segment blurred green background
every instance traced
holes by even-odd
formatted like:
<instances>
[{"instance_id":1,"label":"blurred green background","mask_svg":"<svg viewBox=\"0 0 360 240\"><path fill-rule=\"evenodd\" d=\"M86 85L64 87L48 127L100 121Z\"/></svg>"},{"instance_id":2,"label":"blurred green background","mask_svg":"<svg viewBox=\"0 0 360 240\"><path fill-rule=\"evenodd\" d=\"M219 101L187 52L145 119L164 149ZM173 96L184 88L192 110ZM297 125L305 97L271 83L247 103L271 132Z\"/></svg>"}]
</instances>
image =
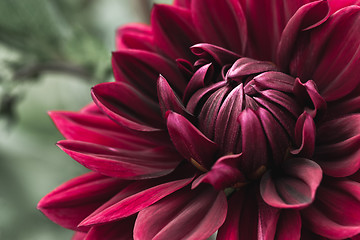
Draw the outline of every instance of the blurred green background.
<instances>
[{"instance_id":1,"label":"blurred green background","mask_svg":"<svg viewBox=\"0 0 360 240\"><path fill-rule=\"evenodd\" d=\"M62 138L48 116L47 110L78 110L91 101L90 88L97 83L112 80L110 57L114 48L115 29L128 22L149 22L150 9L154 1L148 0L103 0L99 1L85 0L0 0L0 7L0 239L9 240L57 240L70 239L73 233L54 224L39 212L36 208L37 203L43 196L62 183L86 171L84 167L78 164L55 146L56 142ZM164 3L171 2L163 0L155 2Z\"/></svg>"}]
</instances>

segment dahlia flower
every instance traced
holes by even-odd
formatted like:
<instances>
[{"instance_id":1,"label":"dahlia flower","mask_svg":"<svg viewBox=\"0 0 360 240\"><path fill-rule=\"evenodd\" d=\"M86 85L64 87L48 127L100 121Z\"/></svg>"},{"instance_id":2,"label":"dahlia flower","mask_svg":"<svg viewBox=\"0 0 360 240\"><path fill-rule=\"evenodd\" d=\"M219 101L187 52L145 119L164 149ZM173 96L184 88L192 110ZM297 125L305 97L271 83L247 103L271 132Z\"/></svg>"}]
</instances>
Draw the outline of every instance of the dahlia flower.
<instances>
[{"instance_id":1,"label":"dahlia flower","mask_svg":"<svg viewBox=\"0 0 360 240\"><path fill-rule=\"evenodd\" d=\"M222 0L175 0L174 5L154 5L151 17L151 25L132 24L119 28L116 38L117 50L111 55L115 81L95 85L92 90L93 103L78 112L50 111L50 116L66 139L59 142L59 147L91 172L73 179L57 188L39 202L38 208L55 223L75 231L74 239L172 239L206 239L216 232L218 240L360 239L360 73L360 1L352 0Z\"/></svg>"}]
</instances>

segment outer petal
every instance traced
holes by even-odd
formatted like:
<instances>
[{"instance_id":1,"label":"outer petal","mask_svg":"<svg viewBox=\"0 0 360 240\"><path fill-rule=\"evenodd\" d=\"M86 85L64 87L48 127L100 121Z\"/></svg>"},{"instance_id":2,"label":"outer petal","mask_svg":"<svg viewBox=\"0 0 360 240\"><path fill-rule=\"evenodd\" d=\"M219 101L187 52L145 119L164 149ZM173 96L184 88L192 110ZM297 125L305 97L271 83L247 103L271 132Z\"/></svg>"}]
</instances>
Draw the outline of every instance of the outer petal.
<instances>
[{"instance_id":1,"label":"outer petal","mask_svg":"<svg viewBox=\"0 0 360 240\"><path fill-rule=\"evenodd\" d=\"M332 176L339 177L349 176L357 171L360 167L360 114L355 114L328 121L323 123L319 128L317 132L317 139L314 158L321 166L325 174Z\"/></svg>"},{"instance_id":2,"label":"outer petal","mask_svg":"<svg viewBox=\"0 0 360 240\"><path fill-rule=\"evenodd\" d=\"M245 15L239 2L235 0L227 0L223 1L213 0L193 0L191 7L192 16L197 30L202 37L202 41L222 47L241 54L244 53L247 41L247 29Z\"/></svg>"},{"instance_id":3,"label":"outer petal","mask_svg":"<svg viewBox=\"0 0 360 240\"><path fill-rule=\"evenodd\" d=\"M106 239L111 240L132 240L133 238L133 229L136 217L136 215L129 217L113 223L109 223L104 225L95 226L91 228L86 237L85 240L102 240Z\"/></svg>"},{"instance_id":4,"label":"outer petal","mask_svg":"<svg viewBox=\"0 0 360 240\"><path fill-rule=\"evenodd\" d=\"M212 164L215 160L215 154L217 153L218 147L217 145L205 136L194 126L185 118L182 116L173 112L169 112L167 116L167 123L168 129L171 139L174 144L176 148L183 156L194 164L201 169L202 168L209 169Z\"/></svg>"},{"instance_id":5,"label":"outer petal","mask_svg":"<svg viewBox=\"0 0 360 240\"><path fill-rule=\"evenodd\" d=\"M162 76L160 76L158 80L158 84L157 85L159 102L163 117L165 117L166 113L166 112L170 110L186 117L190 119L195 117L187 111L179 98L174 92L168 83L166 79Z\"/></svg>"},{"instance_id":6,"label":"outer petal","mask_svg":"<svg viewBox=\"0 0 360 240\"><path fill-rule=\"evenodd\" d=\"M328 180L318 189L317 200L311 206L302 210L302 216L305 222L306 227L310 229L317 234L333 239L343 239L348 238L360 233L360 183L346 180Z\"/></svg>"},{"instance_id":7,"label":"outer petal","mask_svg":"<svg viewBox=\"0 0 360 240\"><path fill-rule=\"evenodd\" d=\"M94 144L68 140L58 142L60 148L81 164L92 170L108 176L117 177L125 179L144 179L162 176L172 172L182 160L178 153L172 149L164 147L155 148L139 151L129 151L121 149L112 148Z\"/></svg>"},{"instance_id":8,"label":"outer petal","mask_svg":"<svg viewBox=\"0 0 360 240\"><path fill-rule=\"evenodd\" d=\"M326 21L329 15L330 10L327 1L319 0L305 5L298 9L295 14L291 18L287 24L281 36L278 48L277 58L277 62L280 67L286 72L288 70L292 52L296 45L296 41L301 31L305 30L310 29L317 26ZM299 77L302 79L309 80L306 78ZM294 76L299 76L295 74Z\"/></svg>"},{"instance_id":9,"label":"outer petal","mask_svg":"<svg viewBox=\"0 0 360 240\"><path fill-rule=\"evenodd\" d=\"M155 51L151 29L151 27L147 25L143 24L135 23L137 24L129 24L119 28L117 31L116 36L116 48L117 50L128 49L135 49L144 50L148 51L153 52Z\"/></svg>"},{"instance_id":10,"label":"outer petal","mask_svg":"<svg viewBox=\"0 0 360 240\"><path fill-rule=\"evenodd\" d=\"M221 66L234 63L235 61L241 57L241 55L224 48L210 44L206 43L200 43L191 47L191 51L201 59L204 59L209 61L210 62L214 62L214 61L220 65Z\"/></svg>"},{"instance_id":11,"label":"outer petal","mask_svg":"<svg viewBox=\"0 0 360 240\"><path fill-rule=\"evenodd\" d=\"M85 232L75 232L75 233L71 239L72 240L85 240L86 238L87 233Z\"/></svg>"},{"instance_id":12,"label":"outer petal","mask_svg":"<svg viewBox=\"0 0 360 240\"><path fill-rule=\"evenodd\" d=\"M116 81L123 82L133 86L140 91L150 97L155 101L157 99L156 84L158 78L160 74L170 80L170 84L178 93L182 93L186 86L186 81L181 74L175 63L158 54L140 50L130 49L118 51L113 53L112 59L114 76Z\"/></svg>"},{"instance_id":13,"label":"outer petal","mask_svg":"<svg viewBox=\"0 0 360 240\"><path fill-rule=\"evenodd\" d=\"M298 147L299 148L291 150L291 153L300 157L311 158L314 152L315 146L315 139L316 133L315 124L311 116L305 112L298 118L295 128L295 141Z\"/></svg>"},{"instance_id":14,"label":"outer petal","mask_svg":"<svg viewBox=\"0 0 360 240\"><path fill-rule=\"evenodd\" d=\"M77 227L79 223L96 209L131 182L124 180L106 177L96 173L88 173L73 179L60 186L44 197L38 204L38 208L50 219L61 226L75 230L85 230L88 228L79 228Z\"/></svg>"},{"instance_id":15,"label":"outer petal","mask_svg":"<svg viewBox=\"0 0 360 240\"><path fill-rule=\"evenodd\" d=\"M273 207L282 208L297 208L306 206L312 203L315 197L315 194L322 178L322 172L320 166L311 160L299 158L292 159L289 159L283 162L282 167L284 173L280 173L276 176L273 172L269 171L261 178L260 189L261 195L265 202Z\"/></svg>"},{"instance_id":16,"label":"outer petal","mask_svg":"<svg viewBox=\"0 0 360 240\"><path fill-rule=\"evenodd\" d=\"M190 10L184 8L173 6L163 5L157 4L159 5L154 5L151 18L151 24L153 28L154 38L155 36L155 42L161 51L166 55L173 59L182 58L190 60L194 58L189 49L191 46L199 42L199 39L195 30L192 22Z\"/></svg>"},{"instance_id":17,"label":"outer petal","mask_svg":"<svg viewBox=\"0 0 360 240\"><path fill-rule=\"evenodd\" d=\"M199 240L206 239L212 235L223 223L226 216L227 208L226 195L222 192L218 192L207 186L195 189L196 190L184 189L179 191L165 198L140 212L136 221L134 231L134 240L151 240L170 239L177 240L181 239L194 240Z\"/></svg>"},{"instance_id":18,"label":"outer petal","mask_svg":"<svg viewBox=\"0 0 360 240\"><path fill-rule=\"evenodd\" d=\"M225 189L226 187L230 187L238 183L245 183L246 179L242 172L238 169L237 165L240 160L242 154L235 155L230 155L224 156L217 160L215 164L214 164L209 172L205 173L196 179L193 183L192 187L194 188L198 186L202 182L211 184L214 188L218 190Z\"/></svg>"},{"instance_id":19,"label":"outer petal","mask_svg":"<svg viewBox=\"0 0 360 240\"><path fill-rule=\"evenodd\" d=\"M81 112L71 112L53 111L48 113L64 137L69 140L74 140L88 142L106 146L119 148L129 150L139 150L153 146L155 143L147 141L132 134L126 129L121 127L113 121L103 114L97 114Z\"/></svg>"},{"instance_id":20,"label":"outer petal","mask_svg":"<svg viewBox=\"0 0 360 240\"><path fill-rule=\"evenodd\" d=\"M293 50L287 49L282 50L285 54L292 53L296 53L283 59L285 66L290 61L290 70L291 74L297 76L301 79L305 80L312 79L318 87L320 93L326 101L333 101L341 98L347 95L358 86L360 81L358 77L360 73L358 66L360 55L360 30L359 26L360 22L360 7L356 5L344 8L335 13L323 24L317 28L300 34Z\"/></svg>"},{"instance_id":21,"label":"outer petal","mask_svg":"<svg viewBox=\"0 0 360 240\"><path fill-rule=\"evenodd\" d=\"M277 224L276 234L275 239L278 240L299 240L301 235L301 231L302 225L301 217L298 211L294 210L282 210L279 218Z\"/></svg>"},{"instance_id":22,"label":"outer petal","mask_svg":"<svg viewBox=\"0 0 360 240\"><path fill-rule=\"evenodd\" d=\"M301 0L291 1L281 0L283 1L275 0L259 0L255 1L245 0L240 0L243 9L245 13L247 23L248 35L248 42L247 51L245 55L256 59L274 61L277 47L281 35L286 24L300 6L311 1L309 0Z\"/></svg>"},{"instance_id":23,"label":"outer petal","mask_svg":"<svg viewBox=\"0 0 360 240\"><path fill-rule=\"evenodd\" d=\"M250 186L249 188L245 187L235 192L231 196L229 200L228 207L228 213L226 219L224 223L218 231L217 240L237 240L254 239L258 239L257 232L258 217L257 196L252 192L248 189L255 186Z\"/></svg>"},{"instance_id":24,"label":"outer petal","mask_svg":"<svg viewBox=\"0 0 360 240\"><path fill-rule=\"evenodd\" d=\"M160 109L157 103L148 98L136 89L124 83L118 82L110 82L108 83L102 83L93 87L92 94L94 101L106 114L116 122L127 127L135 129L147 129L151 130L155 128L161 128L164 124L162 120Z\"/></svg>"},{"instance_id":25,"label":"outer petal","mask_svg":"<svg viewBox=\"0 0 360 240\"><path fill-rule=\"evenodd\" d=\"M138 212L147 207L157 202L163 198L180 189L187 185L191 182L193 178L187 178L189 179L184 179L172 181L153 186L149 188L134 194L123 199L101 211L96 214L93 214L82 222L81 225L91 225L111 222L122 218L127 217Z\"/></svg>"}]
</instances>

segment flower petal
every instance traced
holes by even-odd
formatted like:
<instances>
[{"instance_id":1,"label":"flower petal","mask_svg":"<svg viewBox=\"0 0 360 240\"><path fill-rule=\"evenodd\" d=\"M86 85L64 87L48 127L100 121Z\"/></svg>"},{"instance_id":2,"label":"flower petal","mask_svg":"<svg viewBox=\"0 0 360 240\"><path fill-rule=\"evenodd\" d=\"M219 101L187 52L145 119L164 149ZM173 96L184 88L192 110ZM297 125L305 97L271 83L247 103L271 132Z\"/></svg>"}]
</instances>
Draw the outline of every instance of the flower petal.
<instances>
[{"instance_id":1,"label":"flower petal","mask_svg":"<svg viewBox=\"0 0 360 240\"><path fill-rule=\"evenodd\" d=\"M309 0L283 1L273 0L260 0L254 1L244 0L240 0L242 6L245 13L247 23L248 35L248 44L246 54L246 56L260 60L275 61L277 47L280 40L280 36L288 21L301 6L311 1Z\"/></svg>"},{"instance_id":2,"label":"flower petal","mask_svg":"<svg viewBox=\"0 0 360 240\"><path fill-rule=\"evenodd\" d=\"M273 89L279 91L288 93L292 93L293 91L293 87L295 79L289 75L279 72L273 71L269 71L258 75L252 79L255 81L256 85L259 89Z\"/></svg>"},{"instance_id":3,"label":"flower petal","mask_svg":"<svg viewBox=\"0 0 360 240\"><path fill-rule=\"evenodd\" d=\"M64 137L69 140L75 140L98 144L106 146L130 150L139 150L153 146L154 146L154 143L132 135L129 131L121 127L103 114L93 114L82 112L78 112L53 111L48 113Z\"/></svg>"},{"instance_id":4,"label":"flower petal","mask_svg":"<svg viewBox=\"0 0 360 240\"><path fill-rule=\"evenodd\" d=\"M317 234L332 239L345 239L360 233L360 183L346 180L329 180L318 189L317 200L310 206L300 211L305 222L305 226Z\"/></svg>"},{"instance_id":5,"label":"flower petal","mask_svg":"<svg viewBox=\"0 0 360 240\"><path fill-rule=\"evenodd\" d=\"M75 233L71 239L72 240L86 240L87 233L85 232L78 232L80 231L76 232Z\"/></svg>"},{"instance_id":6,"label":"flower petal","mask_svg":"<svg viewBox=\"0 0 360 240\"><path fill-rule=\"evenodd\" d=\"M200 41L194 28L193 23L191 16L190 10L176 6L172 6L160 4L157 4L153 7L151 19L151 23L155 39L155 42L161 51L166 55L173 59L182 58L189 60L195 59L189 48Z\"/></svg>"},{"instance_id":7,"label":"flower petal","mask_svg":"<svg viewBox=\"0 0 360 240\"><path fill-rule=\"evenodd\" d=\"M314 151L315 147L316 127L314 122L311 116L305 112L298 118L298 119L296 123L295 130L295 141L298 148L294 149L293 148L290 152L298 157L302 157L309 158L313 156Z\"/></svg>"},{"instance_id":8,"label":"flower petal","mask_svg":"<svg viewBox=\"0 0 360 240\"><path fill-rule=\"evenodd\" d=\"M135 215L130 217L129 217L113 223L109 223L105 225L93 226L90 230L86 236L85 240L99 240L103 239L116 240L132 240L133 233L132 229L133 229L136 217Z\"/></svg>"},{"instance_id":9,"label":"flower petal","mask_svg":"<svg viewBox=\"0 0 360 240\"><path fill-rule=\"evenodd\" d=\"M241 149L237 149L239 142L240 125L237 119L240 114L245 107L245 99L244 95L243 84L240 84L232 90L226 97L223 101L215 119L216 121L215 125L214 138L216 143L219 144L223 154L236 153L241 152Z\"/></svg>"},{"instance_id":10,"label":"flower petal","mask_svg":"<svg viewBox=\"0 0 360 240\"><path fill-rule=\"evenodd\" d=\"M160 76L158 80L158 82L157 86L158 92L159 102L163 117L165 117L166 113L166 112L170 110L186 117L190 119L195 117L187 111L178 96L174 92L168 83L166 79L162 76Z\"/></svg>"},{"instance_id":11,"label":"flower petal","mask_svg":"<svg viewBox=\"0 0 360 240\"><path fill-rule=\"evenodd\" d=\"M167 115L167 124L169 133L172 141L177 149L183 157L190 161L194 161L204 168L209 169L212 165L215 160L215 155L217 152L218 148L217 144L216 144L209 139L194 126L185 118L178 114L170 111Z\"/></svg>"},{"instance_id":12,"label":"flower petal","mask_svg":"<svg viewBox=\"0 0 360 240\"><path fill-rule=\"evenodd\" d=\"M277 59L278 64L284 72L288 72L289 67L289 63L291 59L293 51L296 45L296 42L301 31L307 30L317 26L326 21L329 16L330 9L327 1L319 0L307 4L298 9L294 15L290 19L282 33L278 48ZM294 76L298 76L300 75L295 74L291 74ZM302 78L301 75L300 78L308 80L308 78Z\"/></svg>"},{"instance_id":13,"label":"flower petal","mask_svg":"<svg viewBox=\"0 0 360 240\"><path fill-rule=\"evenodd\" d=\"M211 63L203 66L194 73L194 74L191 78L185 90L183 98L183 103L187 103L192 95L198 90L204 87L206 83L210 81L213 76L213 67Z\"/></svg>"},{"instance_id":14,"label":"flower petal","mask_svg":"<svg viewBox=\"0 0 360 240\"><path fill-rule=\"evenodd\" d=\"M240 144L242 144L242 153L243 153L241 165L243 170L245 174L251 174L257 171L258 169L266 164L268 156L267 155L267 144L265 136L262 128L261 123L254 110L247 108L239 115L238 120L241 126L242 136L242 140ZM254 144L254 139L256 139L256 144Z\"/></svg>"},{"instance_id":15,"label":"flower petal","mask_svg":"<svg viewBox=\"0 0 360 240\"><path fill-rule=\"evenodd\" d=\"M94 211L100 206L128 184L131 182L127 181L108 177L95 173L88 173L73 179L60 186L44 197L38 204L38 208L50 219L61 226L75 230L86 230L86 227L77 227L80 222Z\"/></svg>"},{"instance_id":16,"label":"flower petal","mask_svg":"<svg viewBox=\"0 0 360 240\"><path fill-rule=\"evenodd\" d=\"M157 202L163 198L180 189L184 187L190 183L193 178L189 178L185 179L177 180L163 183L156 185L156 183L153 184L154 186L138 192L131 195L122 199L110 206L90 216L83 221L82 221L81 225L85 226L112 222L132 215ZM155 183L160 181L155 180Z\"/></svg>"},{"instance_id":17,"label":"flower petal","mask_svg":"<svg viewBox=\"0 0 360 240\"><path fill-rule=\"evenodd\" d=\"M298 211L294 210L281 210L281 213L278 220L277 224L276 235L275 239L278 240L299 240L301 236L301 232L302 224L301 217Z\"/></svg>"},{"instance_id":18,"label":"flower petal","mask_svg":"<svg viewBox=\"0 0 360 240\"><path fill-rule=\"evenodd\" d=\"M204 240L211 236L223 223L225 219L227 210L227 203L225 194L214 190L208 186L205 186L194 189L196 190L184 189L180 190L145 209L140 212L136 221L134 229L134 240L151 240L169 239L178 240L182 239L195 240Z\"/></svg>"},{"instance_id":19,"label":"flower petal","mask_svg":"<svg viewBox=\"0 0 360 240\"><path fill-rule=\"evenodd\" d=\"M315 194L322 178L322 169L314 161L302 158L295 158L284 161L282 165L283 173L278 173L275 175L271 170L263 175L260 185L260 189L261 195L265 202L273 207L282 208L297 208L306 206L312 203L315 197Z\"/></svg>"},{"instance_id":20,"label":"flower petal","mask_svg":"<svg viewBox=\"0 0 360 240\"><path fill-rule=\"evenodd\" d=\"M151 27L147 25L138 23L133 23L135 24L128 24L124 26L119 28L116 33L116 48L117 50L128 49L135 49L144 50L148 51L153 52L155 51L151 29Z\"/></svg>"},{"instance_id":21,"label":"flower petal","mask_svg":"<svg viewBox=\"0 0 360 240\"><path fill-rule=\"evenodd\" d=\"M348 176L356 172L360 167L360 128L359 124L360 118L360 114L353 114L329 121L323 123L319 128L317 132L317 138L314 158L318 164L322 167L324 173L331 176L340 177Z\"/></svg>"},{"instance_id":22,"label":"flower petal","mask_svg":"<svg viewBox=\"0 0 360 240\"><path fill-rule=\"evenodd\" d=\"M322 117L326 110L327 106L326 102L323 98L318 92L317 87L314 81L310 80L305 83L302 83L299 78L296 78L294 85L293 91L295 96L297 97L298 101L304 103L305 105L306 110L311 116L313 118L318 117L316 118Z\"/></svg>"},{"instance_id":23,"label":"flower petal","mask_svg":"<svg viewBox=\"0 0 360 240\"><path fill-rule=\"evenodd\" d=\"M217 240L233 240L258 239L257 231L258 219L258 209L256 197L258 197L248 188L246 187L234 192L231 196L228 201L228 213L226 219L224 223L218 231Z\"/></svg>"},{"instance_id":24,"label":"flower petal","mask_svg":"<svg viewBox=\"0 0 360 240\"><path fill-rule=\"evenodd\" d=\"M212 166L211 170L198 177L192 184L192 188L196 188L200 183L207 183L211 184L214 188L218 190L225 189L226 187L230 187L238 183L246 183L246 178L238 168L237 166L240 158L242 154L237 154L235 155L230 155L224 156L217 160L215 164Z\"/></svg>"},{"instance_id":25,"label":"flower petal","mask_svg":"<svg viewBox=\"0 0 360 240\"><path fill-rule=\"evenodd\" d=\"M191 4L191 11L195 26L201 36L203 41L212 44L222 47L241 54L244 53L247 41L247 31L246 20L241 6L239 1L233 0L217 1L219 0L193 0Z\"/></svg>"},{"instance_id":26,"label":"flower petal","mask_svg":"<svg viewBox=\"0 0 360 240\"><path fill-rule=\"evenodd\" d=\"M129 85L119 82L111 82L107 83L102 83L93 87L92 94L94 101L105 113L115 121L126 126L130 127L147 129L160 128L164 125L162 119L160 109L157 103L148 98Z\"/></svg>"},{"instance_id":27,"label":"flower petal","mask_svg":"<svg viewBox=\"0 0 360 240\"><path fill-rule=\"evenodd\" d=\"M174 88L177 93L182 93L186 86L186 81L182 76L175 63L158 54L146 51L133 49L129 49L113 52L112 61L115 80L119 82L124 82L134 87L142 93L147 95L155 101L157 98L156 86L157 80L160 74L164 76L166 79L170 79L170 85Z\"/></svg>"},{"instance_id":28,"label":"flower petal","mask_svg":"<svg viewBox=\"0 0 360 240\"><path fill-rule=\"evenodd\" d=\"M240 55L229 50L218 46L206 43L200 43L191 47L191 49L192 53L199 57L201 59L205 59L209 61L210 62L214 62L214 61L221 66L234 63L235 61L241 57Z\"/></svg>"},{"instance_id":29,"label":"flower petal","mask_svg":"<svg viewBox=\"0 0 360 240\"><path fill-rule=\"evenodd\" d=\"M165 147L150 148L142 151L129 151L121 149L113 148L95 144L81 142L69 140L63 140L58 143L58 146L75 160L89 169L96 171L104 175L126 179L144 179L162 176L167 174L173 171L182 159L175 150Z\"/></svg>"},{"instance_id":30,"label":"flower petal","mask_svg":"<svg viewBox=\"0 0 360 240\"><path fill-rule=\"evenodd\" d=\"M360 57L360 31L359 27L360 21L360 7L354 5L342 9L335 13L323 24L317 28L299 35L295 48L293 49L291 59L284 59L286 65L290 62L290 71L293 76L297 76L303 80L313 79L316 84L320 93L326 101L333 101L346 96L358 86L360 81L358 77L360 71L358 64Z\"/></svg>"}]
</instances>

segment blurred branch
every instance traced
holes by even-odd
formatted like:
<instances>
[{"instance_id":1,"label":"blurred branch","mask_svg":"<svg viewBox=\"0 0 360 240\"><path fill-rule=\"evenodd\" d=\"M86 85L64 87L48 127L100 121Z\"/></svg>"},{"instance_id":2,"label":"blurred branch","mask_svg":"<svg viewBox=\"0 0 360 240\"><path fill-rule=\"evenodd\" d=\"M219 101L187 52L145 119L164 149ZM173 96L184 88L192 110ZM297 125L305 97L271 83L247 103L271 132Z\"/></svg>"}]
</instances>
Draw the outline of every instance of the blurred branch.
<instances>
[{"instance_id":1,"label":"blurred branch","mask_svg":"<svg viewBox=\"0 0 360 240\"><path fill-rule=\"evenodd\" d=\"M75 66L74 64L65 62L47 62L45 63L37 64L26 66L17 70L14 74L13 79L33 78L36 77L45 72L49 72L64 73L77 76L81 78L89 81L93 78L92 74L88 73L85 69L79 66Z\"/></svg>"}]
</instances>

